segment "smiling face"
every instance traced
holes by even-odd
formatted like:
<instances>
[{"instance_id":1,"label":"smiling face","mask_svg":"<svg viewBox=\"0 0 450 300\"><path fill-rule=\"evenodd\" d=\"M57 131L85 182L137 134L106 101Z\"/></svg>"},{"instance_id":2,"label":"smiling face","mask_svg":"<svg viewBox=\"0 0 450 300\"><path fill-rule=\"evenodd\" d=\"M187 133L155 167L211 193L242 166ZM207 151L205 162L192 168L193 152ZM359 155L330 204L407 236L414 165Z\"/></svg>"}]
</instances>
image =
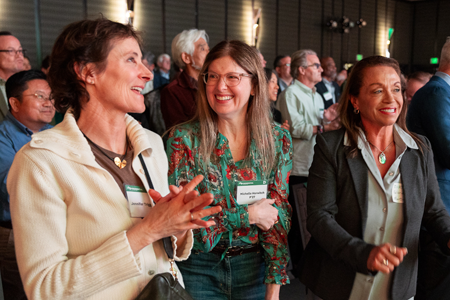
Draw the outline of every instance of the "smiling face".
<instances>
[{"instance_id":1,"label":"smiling face","mask_svg":"<svg viewBox=\"0 0 450 300\"><path fill-rule=\"evenodd\" d=\"M21 94L20 100L14 97L10 98L11 112L16 119L28 128L34 132L38 132L41 128L52 121L55 113L55 109L53 103L49 100L48 100L51 93L51 90L46 80L40 79L35 79L28 82L27 83L28 88ZM40 100L36 95L40 95L44 97Z\"/></svg>"},{"instance_id":2,"label":"smiling face","mask_svg":"<svg viewBox=\"0 0 450 300\"><path fill-rule=\"evenodd\" d=\"M144 98L140 93L144 87L147 81L151 80L153 77L152 73L146 68L141 59L141 52L137 41L133 38L127 38L112 41L112 48L106 60L106 67L104 71L99 74L95 74L95 69L92 80L94 84L90 84L90 78L87 79L87 87L92 101L98 101L111 112L118 111L122 113L135 112L141 112L145 111Z\"/></svg>"},{"instance_id":3,"label":"smiling face","mask_svg":"<svg viewBox=\"0 0 450 300\"><path fill-rule=\"evenodd\" d=\"M271 76L271 78L268 83L268 87L269 97L271 101L275 101L277 100L278 92L279 87L277 83L277 79L276 75L272 73Z\"/></svg>"},{"instance_id":4,"label":"smiling face","mask_svg":"<svg viewBox=\"0 0 450 300\"><path fill-rule=\"evenodd\" d=\"M245 70L238 65L229 55L215 60L209 65L208 72L213 72L221 76L219 81L214 85L206 85L206 95L210 106L220 118L230 120L243 117L246 113L250 96L253 91L250 77L243 76L237 86L230 87L225 84L223 75L232 72L242 74L248 74Z\"/></svg>"},{"instance_id":5,"label":"smiling face","mask_svg":"<svg viewBox=\"0 0 450 300\"><path fill-rule=\"evenodd\" d=\"M365 69L364 73L363 84L357 97L351 95L351 101L354 107L360 110L361 120L366 131L373 129L378 130L386 126L391 126L396 122L403 107L403 99L401 89L401 82L399 77L395 70L391 67L385 66L376 66Z\"/></svg>"}]
</instances>

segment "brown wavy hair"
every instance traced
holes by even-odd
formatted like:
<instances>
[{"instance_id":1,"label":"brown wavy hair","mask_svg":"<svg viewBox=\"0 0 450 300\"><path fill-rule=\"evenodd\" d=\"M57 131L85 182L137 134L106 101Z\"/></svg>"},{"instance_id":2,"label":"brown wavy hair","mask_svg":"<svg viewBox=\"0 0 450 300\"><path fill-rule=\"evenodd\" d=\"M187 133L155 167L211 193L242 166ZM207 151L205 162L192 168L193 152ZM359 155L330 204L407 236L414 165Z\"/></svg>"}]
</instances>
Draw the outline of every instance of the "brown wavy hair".
<instances>
[{"instance_id":1,"label":"brown wavy hair","mask_svg":"<svg viewBox=\"0 0 450 300\"><path fill-rule=\"evenodd\" d=\"M364 129L361 119L361 115L354 112L355 109L350 100L351 96L358 97L362 86L364 85L365 72L367 68L381 66L392 67L401 79L401 73L399 65L395 59L378 56L371 56L359 61L352 69L343 92L340 99L338 108L342 126L347 130L350 146L349 157L355 157L358 149L357 144L359 133L358 127ZM414 139L421 151L424 144L417 136L409 131L406 126L406 121L407 107L403 91L402 92L402 96L403 102L402 109L396 122L398 126L411 136Z\"/></svg>"},{"instance_id":2,"label":"brown wavy hair","mask_svg":"<svg viewBox=\"0 0 450 300\"><path fill-rule=\"evenodd\" d=\"M71 108L76 119L78 119L84 103L88 102L90 97L85 87L85 82L77 74L74 69L76 63L82 68L92 62L95 66L95 71L99 73L103 72L106 67L106 60L113 46L115 40L133 37L142 47L142 41L138 32L135 31L131 25L126 25L111 21L103 17L93 20L83 20L72 23L65 27L63 31L57 38L52 50L51 57L51 64L48 76L48 81L51 88L53 97L55 100L55 107L59 112L64 113Z\"/></svg>"},{"instance_id":3,"label":"brown wavy hair","mask_svg":"<svg viewBox=\"0 0 450 300\"><path fill-rule=\"evenodd\" d=\"M267 83L266 76L259 57L256 51L247 44L237 40L232 40L221 42L211 49L205 60L198 79L197 111L194 120L200 121L201 135L200 155L208 161L210 156L214 149L218 132L218 116L210 106L207 99L206 92L206 86L204 82L202 73L207 72L210 65L214 60L224 57L229 56L242 68L248 73L252 75L251 82L254 89L254 96L250 96L247 111L247 142L247 152L246 159L250 159L250 147L252 139L256 141L256 146L263 163L263 174L269 175L275 160L275 147L273 138L270 111L270 101L267 94Z\"/></svg>"}]
</instances>

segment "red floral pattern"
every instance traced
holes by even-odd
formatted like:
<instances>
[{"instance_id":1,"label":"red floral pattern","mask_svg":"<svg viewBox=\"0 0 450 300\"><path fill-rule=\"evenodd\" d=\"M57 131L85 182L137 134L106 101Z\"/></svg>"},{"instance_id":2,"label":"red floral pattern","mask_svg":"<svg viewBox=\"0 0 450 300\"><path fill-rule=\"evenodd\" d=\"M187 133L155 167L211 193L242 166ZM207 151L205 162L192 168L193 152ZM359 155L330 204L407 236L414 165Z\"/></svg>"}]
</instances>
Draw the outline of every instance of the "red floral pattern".
<instances>
[{"instance_id":1,"label":"red floral pattern","mask_svg":"<svg viewBox=\"0 0 450 300\"><path fill-rule=\"evenodd\" d=\"M291 155L292 151L291 138L289 132L274 124L272 132L275 141L276 151L276 167L272 170L268 180L268 198L275 199L274 206L279 210L279 222L267 231L260 230L257 226L248 224L248 205L238 205L235 196L236 181L261 180L261 169L262 161L257 151L254 140L250 148L251 156L251 167L244 161L235 163L232 157L226 137L218 133L215 149L211 155L208 167L203 166L206 160L199 155L200 137L198 123L190 123L178 126L169 133L169 139L167 143L167 156L169 160L169 183L176 185L185 184L197 175L202 174L205 178L196 189L201 193L210 192L215 196L213 204L222 206L222 213L204 219L211 220L214 216L215 226L194 231L195 238L194 249L205 252L209 252L224 234L228 239L228 233L232 232L233 239L239 239L250 244L259 243L263 246L265 252L266 270L265 283L285 284L290 282L285 269L289 258L287 250L287 235L291 226L290 221L292 210L287 200L288 194L288 180L292 165ZM230 197L229 206L225 193L225 184L227 184Z\"/></svg>"}]
</instances>

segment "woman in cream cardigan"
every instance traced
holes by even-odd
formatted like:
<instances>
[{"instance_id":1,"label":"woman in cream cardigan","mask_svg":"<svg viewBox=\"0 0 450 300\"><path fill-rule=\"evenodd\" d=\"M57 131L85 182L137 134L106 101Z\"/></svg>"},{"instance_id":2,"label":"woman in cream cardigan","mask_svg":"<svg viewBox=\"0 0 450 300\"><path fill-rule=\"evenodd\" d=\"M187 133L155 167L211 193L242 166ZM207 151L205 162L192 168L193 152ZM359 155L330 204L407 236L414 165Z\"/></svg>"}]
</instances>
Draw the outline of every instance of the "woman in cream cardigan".
<instances>
[{"instance_id":1,"label":"woman in cream cardigan","mask_svg":"<svg viewBox=\"0 0 450 300\"><path fill-rule=\"evenodd\" d=\"M145 109L143 96L139 93L153 76L142 63L139 37L132 27L101 18L96 20L85 20L68 25L58 38L53 49L49 80L57 109L65 113L64 121L51 131L34 135L32 141L21 149L17 155L9 174L8 190L11 197L11 209L19 268L27 296L32 299L133 299L156 273L169 271L170 265L161 242L162 238L171 236L176 260L185 260L189 255L193 242L191 229L214 225L214 221L205 223L201 218L221 210L217 207L202 209L212 201L212 194L199 195L193 190L203 177L194 178L183 190L168 186L166 173L168 169L162 142L159 136L142 128L127 112L141 112ZM149 173L155 189L147 193L151 186L145 177L145 168Z\"/></svg>"}]
</instances>

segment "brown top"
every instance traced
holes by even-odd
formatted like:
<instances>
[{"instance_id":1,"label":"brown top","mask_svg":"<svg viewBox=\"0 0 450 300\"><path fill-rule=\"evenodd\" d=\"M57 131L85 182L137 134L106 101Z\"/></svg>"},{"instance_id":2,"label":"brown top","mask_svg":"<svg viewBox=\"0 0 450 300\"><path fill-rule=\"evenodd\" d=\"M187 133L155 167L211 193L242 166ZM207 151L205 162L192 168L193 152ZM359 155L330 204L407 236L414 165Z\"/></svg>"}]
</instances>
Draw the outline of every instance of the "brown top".
<instances>
[{"instance_id":1,"label":"brown top","mask_svg":"<svg viewBox=\"0 0 450 300\"><path fill-rule=\"evenodd\" d=\"M93 143L92 141L88 140L88 142L95 157L96 162L103 168L112 175L114 179L120 188L125 197L126 197L125 189L124 184L128 185L144 187L140 179L134 172L132 168L132 162L134 150L130 144L126 155L120 155L118 154L103 148ZM127 163L125 167L121 169L115 164L113 160L115 157L119 157L121 160L125 159ZM99 148L105 153L103 153L97 148Z\"/></svg>"},{"instance_id":2,"label":"brown top","mask_svg":"<svg viewBox=\"0 0 450 300\"><path fill-rule=\"evenodd\" d=\"M191 119L194 117L197 108L196 101L198 85L196 80L188 75L186 71L183 71L176 77L177 78L161 90L161 110L166 127L166 129L170 129L171 127Z\"/></svg>"}]
</instances>

